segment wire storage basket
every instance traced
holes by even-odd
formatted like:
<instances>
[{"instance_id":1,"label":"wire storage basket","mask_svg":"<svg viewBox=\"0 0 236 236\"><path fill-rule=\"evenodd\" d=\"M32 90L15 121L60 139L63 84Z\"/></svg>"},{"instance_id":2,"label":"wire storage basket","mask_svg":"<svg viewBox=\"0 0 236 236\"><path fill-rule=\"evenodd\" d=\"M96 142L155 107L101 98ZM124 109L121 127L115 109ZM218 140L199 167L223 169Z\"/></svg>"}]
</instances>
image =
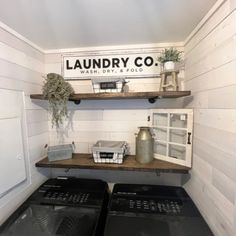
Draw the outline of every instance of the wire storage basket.
<instances>
[{"instance_id":1,"label":"wire storage basket","mask_svg":"<svg viewBox=\"0 0 236 236\"><path fill-rule=\"evenodd\" d=\"M113 78L94 78L93 77L92 82L94 93L117 93L122 92L124 91L124 87L127 82L126 83L125 79Z\"/></svg>"},{"instance_id":2,"label":"wire storage basket","mask_svg":"<svg viewBox=\"0 0 236 236\"><path fill-rule=\"evenodd\" d=\"M47 152L48 160L51 161L64 160L73 158L72 157L72 155L74 151L74 144L63 144L65 145L48 146L47 148Z\"/></svg>"},{"instance_id":3,"label":"wire storage basket","mask_svg":"<svg viewBox=\"0 0 236 236\"><path fill-rule=\"evenodd\" d=\"M93 156L95 164L96 163L113 163L122 164L123 162L124 156L127 154L128 150L128 146L126 142L124 141L111 141L99 140L92 148Z\"/></svg>"}]
</instances>

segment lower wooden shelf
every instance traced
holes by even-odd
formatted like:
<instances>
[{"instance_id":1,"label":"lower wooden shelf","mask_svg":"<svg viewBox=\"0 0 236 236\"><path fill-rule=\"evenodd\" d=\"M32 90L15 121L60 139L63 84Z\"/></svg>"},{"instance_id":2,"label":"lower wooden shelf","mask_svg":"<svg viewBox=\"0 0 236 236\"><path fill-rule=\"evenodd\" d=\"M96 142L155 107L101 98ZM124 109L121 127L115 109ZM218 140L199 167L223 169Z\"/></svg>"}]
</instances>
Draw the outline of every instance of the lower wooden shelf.
<instances>
[{"instance_id":1,"label":"lower wooden shelf","mask_svg":"<svg viewBox=\"0 0 236 236\"><path fill-rule=\"evenodd\" d=\"M93 159L92 154L73 154L72 159L56 161L50 162L47 157L43 159L36 163L36 167L55 168L79 169L96 169L105 170L134 171L157 172L183 173L187 174L190 169L191 168L187 167L155 159L151 163L145 164L141 164L135 161L135 156L131 155L125 157L123 164L116 164L98 163L94 163Z\"/></svg>"}]
</instances>

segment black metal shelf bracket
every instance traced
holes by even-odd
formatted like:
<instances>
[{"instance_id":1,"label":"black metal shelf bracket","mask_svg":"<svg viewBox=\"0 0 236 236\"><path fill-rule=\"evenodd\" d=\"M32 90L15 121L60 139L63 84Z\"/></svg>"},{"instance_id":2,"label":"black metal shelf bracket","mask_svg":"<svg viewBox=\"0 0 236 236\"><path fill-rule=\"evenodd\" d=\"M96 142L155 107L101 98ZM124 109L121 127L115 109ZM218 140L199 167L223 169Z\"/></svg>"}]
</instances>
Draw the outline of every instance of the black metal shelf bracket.
<instances>
[{"instance_id":1,"label":"black metal shelf bracket","mask_svg":"<svg viewBox=\"0 0 236 236\"><path fill-rule=\"evenodd\" d=\"M74 104L79 105L81 102L81 100L74 100L70 99L68 100L74 102Z\"/></svg>"},{"instance_id":2,"label":"black metal shelf bracket","mask_svg":"<svg viewBox=\"0 0 236 236\"><path fill-rule=\"evenodd\" d=\"M77 105L79 105L81 102L81 100L76 100L73 102Z\"/></svg>"},{"instance_id":3,"label":"black metal shelf bracket","mask_svg":"<svg viewBox=\"0 0 236 236\"><path fill-rule=\"evenodd\" d=\"M159 96L151 98L148 99L149 103L153 104L154 103L155 103L158 98L159 100Z\"/></svg>"}]
</instances>

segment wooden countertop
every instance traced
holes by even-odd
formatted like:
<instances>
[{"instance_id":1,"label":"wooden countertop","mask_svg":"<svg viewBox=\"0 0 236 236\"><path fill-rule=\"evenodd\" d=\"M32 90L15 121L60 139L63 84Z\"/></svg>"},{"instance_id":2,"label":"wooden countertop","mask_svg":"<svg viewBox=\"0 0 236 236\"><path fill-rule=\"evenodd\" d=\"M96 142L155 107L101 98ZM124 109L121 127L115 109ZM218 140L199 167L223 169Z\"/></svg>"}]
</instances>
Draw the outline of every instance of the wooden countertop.
<instances>
[{"instance_id":1,"label":"wooden countertop","mask_svg":"<svg viewBox=\"0 0 236 236\"><path fill-rule=\"evenodd\" d=\"M187 173L191 168L187 167L155 159L151 163L145 164L141 164L135 161L135 156L131 155L125 157L123 164L95 163L93 159L92 154L73 154L72 159L56 161L50 162L47 157L43 159L36 163L36 167L57 168L80 169L88 169L109 170L130 171L134 171L157 172L161 172L182 173Z\"/></svg>"}]
</instances>

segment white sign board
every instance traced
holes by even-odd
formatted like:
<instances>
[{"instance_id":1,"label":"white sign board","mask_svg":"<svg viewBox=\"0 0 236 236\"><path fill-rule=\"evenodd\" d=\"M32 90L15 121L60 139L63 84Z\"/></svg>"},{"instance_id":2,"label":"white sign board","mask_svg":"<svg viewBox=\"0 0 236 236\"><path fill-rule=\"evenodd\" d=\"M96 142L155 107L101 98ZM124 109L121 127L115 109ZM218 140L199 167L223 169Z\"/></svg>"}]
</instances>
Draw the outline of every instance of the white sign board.
<instances>
[{"instance_id":1,"label":"white sign board","mask_svg":"<svg viewBox=\"0 0 236 236\"><path fill-rule=\"evenodd\" d=\"M155 52L125 53L118 52L109 54L87 55L62 55L62 70L64 78L68 80L79 79L89 79L97 77L115 77L124 78L126 77L131 78L135 78L139 77L143 78L148 77L156 77L160 75L160 66L158 60L157 60L161 52Z\"/></svg>"}]
</instances>

